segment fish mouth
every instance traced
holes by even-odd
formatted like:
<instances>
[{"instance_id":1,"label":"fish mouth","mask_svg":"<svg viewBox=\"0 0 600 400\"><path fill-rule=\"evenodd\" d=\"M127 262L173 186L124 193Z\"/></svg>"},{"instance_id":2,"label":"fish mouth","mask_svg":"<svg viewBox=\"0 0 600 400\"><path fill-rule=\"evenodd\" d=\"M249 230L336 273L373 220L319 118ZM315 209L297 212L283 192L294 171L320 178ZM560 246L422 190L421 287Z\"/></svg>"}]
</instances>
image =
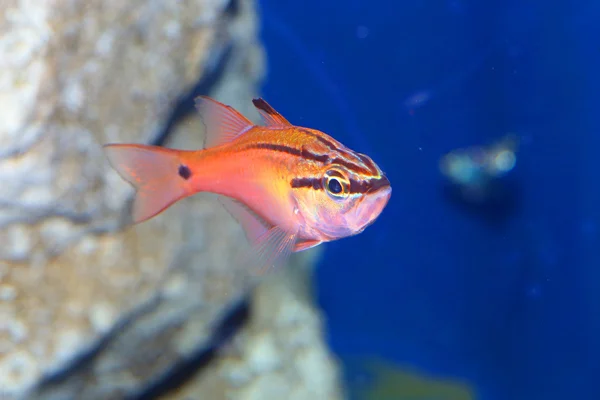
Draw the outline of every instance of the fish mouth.
<instances>
[{"instance_id":1,"label":"fish mouth","mask_svg":"<svg viewBox=\"0 0 600 400\"><path fill-rule=\"evenodd\" d=\"M391 196L392 189L389 181L387 177L383 176L362 198L359 205L356 208L354 217L355 221L356 233L360 233L367 227L373 223L381 213L388 203Z\"/></svg>"},{"instance_id":2,"label":"fish mouth","mask_svg":"<svg viewBox=\"0 0 600 400\"><path fill-rule=\"evenodd\" d=\"M381 178L376 181L366 193L367 195L371 195L371 194L381 190L384 189L389 189L389 193L391 194L391 186L388 178L384 175L382 175Z\"/></svg>"}]
</instances>

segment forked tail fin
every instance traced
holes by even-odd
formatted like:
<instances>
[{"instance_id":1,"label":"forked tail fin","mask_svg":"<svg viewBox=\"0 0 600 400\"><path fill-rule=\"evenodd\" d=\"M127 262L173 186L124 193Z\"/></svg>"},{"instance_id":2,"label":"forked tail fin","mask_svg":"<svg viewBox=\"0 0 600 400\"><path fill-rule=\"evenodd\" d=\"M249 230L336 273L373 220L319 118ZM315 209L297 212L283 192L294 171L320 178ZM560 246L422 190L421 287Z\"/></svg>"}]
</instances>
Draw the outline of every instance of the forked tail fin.
<instances>
[{"instance_id":1,"label":"forked tail fin","mask_svg":"<svg viewBox=\"0 0 600 400\"><path fill-rule=\"evenodd\" d=\"M188 180L191 176L191 170L182 160L181 151L152 146L129 144L109 144L104 146L105 152L110 163L115 170L137 190L134 201L132 218L134 223L142 222L158 214L180 199L192 194Z\"/></svg>"}]
</instances>

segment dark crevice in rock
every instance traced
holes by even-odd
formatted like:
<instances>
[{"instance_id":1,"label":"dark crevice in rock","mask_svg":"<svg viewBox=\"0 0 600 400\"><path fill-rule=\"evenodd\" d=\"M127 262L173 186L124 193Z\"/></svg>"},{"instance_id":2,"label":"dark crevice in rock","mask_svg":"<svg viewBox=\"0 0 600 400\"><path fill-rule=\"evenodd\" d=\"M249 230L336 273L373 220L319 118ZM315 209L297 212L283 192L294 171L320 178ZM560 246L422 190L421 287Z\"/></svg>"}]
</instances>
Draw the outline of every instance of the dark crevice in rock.
<instances>
[{"instance_id":1,"label":"dark crevice in rock","mask_svg":"<svg viewBox=\"0 0 600 400\"><path fill-rule=\"evenodd\" d=\"M209 95L213 89L221 80L232 53L232 47L230 44L223 52L213 68L209 70L205 71L204 75L194 87L178 98L174 106L167 119L163 129L159 132L155 139L151 141L150 145L164 146L166 142L174 131L178 123L184 118L194 112L194 99L200 95Z\"/></svg>"},{"instance_id":2,"label":"dark crevice in rock","mask_svg":"<svg viewBox=\"0 0 600 400\"><path fill-rule=\"evenodd\" d=\"M217 323L207 343L174 364L170 369L136 393L126 398L131 400L157 399L180 387L210 366L221 348L250 320L250 300L246 298L232 305ZM33 398L58 390L66 385L81 385L81 390L89 382L85 375L93 375L92 369L97 363L98 359L111 347L119 346L116 344L123 332L128 330L159 304L155 301L146 305L118 323L111 331L98 341L96 345L87 352L71 362L69 366L45 377L31 394Z\"/></svg>"},{"instance_id":3,"label":"dark crevice in rock","mask_svg":"<svg viewBox=\"0 0 600 400\"><path fill-rule=\"evenodd\" d=\"M240 1L238 0L230 0L225 9L225 13L234 17L238 16L240 11Z\"/></svg>"},{"instance_id":4,"label":"dark crevice in rock","mask_svg":"<svg viewBox=\"0 0 600 400\"><path fill-rule=\"evenodd\" d=\"M216 326L206 346L201 347L172 366L172 368L154 382L150 384L139 393L129 397L128 400L147 400L156 399L169 393L183 385L205 369L211 366L211 362L218 356L219 349L231 339L246 323L250 317L250 304L249 299L245 299L233 305Z\"/></svg>"},{"instance_id":5,"label":"dark crevice in rock","mask_svg":"<svg viewBox=\"0 0 600 400\"><path fill-rule=\"evenodd\" d=\"M131 330L133 325L137 323L139 319L157 307L160 301L158 297L154 301L149 302L118 322L102 337L87 352L83 352L68 365L62 369L47 375L42 379L33 392L37 394L47 391L52 391L52 387L58 387L65 384L76 375L85 376L86 372L93 366L95 361L110 347L117 341L123 331Z\"/></svg>"}]
</instances>

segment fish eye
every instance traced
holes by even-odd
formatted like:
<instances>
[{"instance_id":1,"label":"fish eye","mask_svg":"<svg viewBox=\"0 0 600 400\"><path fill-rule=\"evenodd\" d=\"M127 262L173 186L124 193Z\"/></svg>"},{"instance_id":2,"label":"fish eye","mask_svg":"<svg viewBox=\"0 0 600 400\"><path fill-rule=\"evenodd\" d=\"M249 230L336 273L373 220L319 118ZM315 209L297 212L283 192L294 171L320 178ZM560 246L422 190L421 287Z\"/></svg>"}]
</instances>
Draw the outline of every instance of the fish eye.
<instances>
[{"instance_id":1,"label":"fish eye","mask_svg":"<svg viewBox=\"0 0 600 400\"><path fill-rule=\"evenodd\" d=\"M329 196L337 200L347 197L349 189L349 184L347 180L343 175L343 174L336 170L328 170L325 175L323 184Z\"/></svg>"},{"instance_id":2,"label":"fish eye","mask_svg":"<svg viewBox=\"0 0 600 400\"><path fill-rule=\"evenodd\" d=\"M335 178L330 178L328 182L328 189L330 193L334 194L338 194L342 192L342 186L339 180Z\"/></svg>"}]
</instances>

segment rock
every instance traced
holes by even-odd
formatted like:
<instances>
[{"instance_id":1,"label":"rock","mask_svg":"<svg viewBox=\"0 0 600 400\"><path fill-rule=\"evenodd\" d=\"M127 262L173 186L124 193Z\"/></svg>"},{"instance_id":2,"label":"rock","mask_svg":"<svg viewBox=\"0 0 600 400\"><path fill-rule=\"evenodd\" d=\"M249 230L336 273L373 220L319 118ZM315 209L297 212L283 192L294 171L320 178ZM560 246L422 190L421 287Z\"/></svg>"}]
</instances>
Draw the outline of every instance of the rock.
<instances>
[{"instance_id":1,"label":"rock","mask_svg":"<svg viewBox=\"0 0 600 400\"><path fill-rule=\"evenodd\" d=\"M314 263L315 251L308 251L294 256L292 265L275 273L259 286L253 295L251 305L251 320L226 348L219 355L209 370L198 373L191 383L170 394L168 398L182 400L204 398L208 392L211 399L238 399L242 400L277 399L297 400L316 399L336 400L344 398L337 369L337 362L326 347L322 335L322 320L315 310L310 290L308 265Z\"/></svg>"},{"instance_id":2,"label":"rock","mask_svg":"<svg viewBox=\"0 0 600 400\"><path fill-rule=\"evenodd\" d=\"M148 394L169 380L170 370L220 343L214 331L225 314L248 293L248 272L231 262L244 243L242 230L208 193L185 199L154 219L132 227L127 224L132 190L108 165L100 145L110 142L160 143L166 136L169 147L198 148L202 142L202 126L196 115L182 122L172 136L163 135L178 101L200 81L205 92L251 116L251 101L264 69L262 50L257 37L257 21L252 0L241 0L232 5L226 0L151 1L136 3L111 0L1 1L0 21L0 183L0 398L65 399L117 399ZM301 359L278 328L262 336L253 334L254 318L235 340L244 362L235 368L252 370L257 382L272 378L283 388L308 382L310 373L302 372L299 379L273 374L275 364L291 369L289 363ZM274 278L261 285L282 307L291 306L306 323L306 336L311 351L302 353L305 366L320 364L330 373L320 375L329 389L337 386L335 367L320 338L320 325L309 297L301 302L286 292L286 286ZM228 359L216 358L207 368L214 375ZM269 388L256 382L250 390L258 396ZM236 386L235 379L223 381L227 388Z\"/></svg>"}]
</instances>

